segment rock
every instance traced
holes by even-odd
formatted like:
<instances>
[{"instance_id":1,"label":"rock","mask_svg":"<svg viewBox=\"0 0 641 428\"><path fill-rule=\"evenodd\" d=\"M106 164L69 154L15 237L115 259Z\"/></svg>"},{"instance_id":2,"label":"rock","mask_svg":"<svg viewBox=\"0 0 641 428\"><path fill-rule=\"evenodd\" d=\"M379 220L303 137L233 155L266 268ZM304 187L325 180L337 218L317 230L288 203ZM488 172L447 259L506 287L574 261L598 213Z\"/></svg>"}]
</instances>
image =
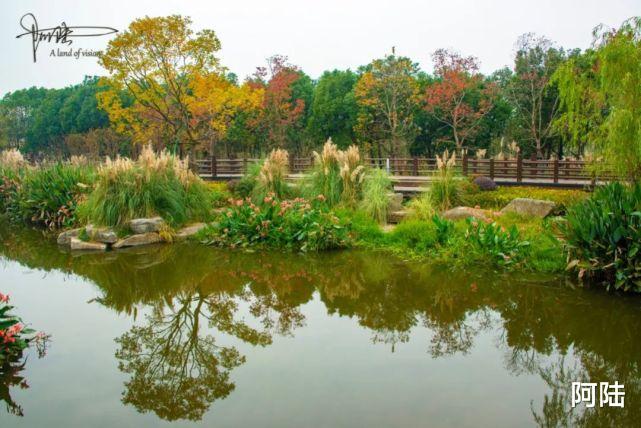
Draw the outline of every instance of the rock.
<instances>
[{"instance_id":1,"label":"rock","mask_svg":"<svg viewBox=\"0 0 641 428\"><path fill-rule=\"evenodd\" d=\"M67 246L70 245L70 242L72 238L77 238L80 234L82 232L83 228L76 228L78 229L73 229L64 231L59 234L57 240L58 245L63 245Z\"/></svg>"},{"instance_id":2,"label":"rock","mask_svg":"<svg viewBox=\"0 0 641 428\"><path fill-rule=\"evenodd\" d=\"M195 223L182 228L176 232L174 238L177 240L184 240L189 237L194 235L207 226L205 223Z\"/></svg>"},{"instance_id":3,"label":"rock","mask_svg":"<svg viewBox=\"0 0 641 428\"><path fill-rule=\"evenodd\" d=\"M388 199L389 203L387 208L388 212L401 211L403 210L402 201L403 203L403 194L401 193L388 193Z\"/></svg>"},{"instance_id":4,"label":"rock","mask_svg":"<svg viewBox=\"0 0 641 428\"><path fill-rule=\"evenodd\" d=\"M88 241L82 241L76 237L72 237L70 241L71 250L79 250L100 251L104 251L107 249L107 245L105 243Z\"/></svg>"},{"instance_id":5,"label":"rock","mask_svg":"<svg viewBox=\"0 0 641 428\"><path fill-rule=\"evenodd\" d=\"M457 207L444 212L442 215L443 218L454 221L461 220L471 217L478 220L486 222L491 221L491 217L495 214L492 211L475 208L467 207Z\"/></svg>"},{"instance_id":6,"label":"rock","mask_svg":"<svg viewBox=\"0 0 641 428\"><path fill-rule=\"evenodd\" d=\"M142 234L150 232L158 232L165 223L161 217L155 217L151 218L144 218L134 219L129 222L129 226L134 233L138 234Z\"/></svg>"},{"instance_id":7,"label":"rock","mask_svg":"<svg viewBox=\"0 0 641 428\"><path fill-rule=\"evenodd\" d=\"M131 247L147 245L163 242L159 234L154 232L148 232L150 233L137 234L129 236L123 239L118 240L115 244L112 245L112 248L116 249L126 247Z\"/></svg>"},{"instance_id":8,"label":"rock","mask_svg":"<svg viewBox=\"0 0 641 428\"><path fill-rule=\"evenodd\" d=\"M555 203L550 201L525 198L515 198L506 206L501 211L502 213L509 212L513 212L525 216L531 216L543 218L551 214L555 207Z\"/></svg>"},{"instance_id":9,"label":"rock","mask_svg":"<svg viewBox=\"0 0 641 428\"><path fill-rule=\"evenodd\" d=\"M404 210L400 210L398 211L393 211L388 213L388 222L394 224L400 223L408 214L408 212Z\"/></svg>"},{"instance_id":10,"label":"rock","mask_svg":"<svg viewBox=\"0 0 641 428\"><path fill-rule=\"evenodd\" d=\"M118 236L112 229L104 227L102 228L96 227L92 224L88 224L85 229L88 235L91 240L108 244L113 244L118 240Z\"/></svg>"}]
</instances>

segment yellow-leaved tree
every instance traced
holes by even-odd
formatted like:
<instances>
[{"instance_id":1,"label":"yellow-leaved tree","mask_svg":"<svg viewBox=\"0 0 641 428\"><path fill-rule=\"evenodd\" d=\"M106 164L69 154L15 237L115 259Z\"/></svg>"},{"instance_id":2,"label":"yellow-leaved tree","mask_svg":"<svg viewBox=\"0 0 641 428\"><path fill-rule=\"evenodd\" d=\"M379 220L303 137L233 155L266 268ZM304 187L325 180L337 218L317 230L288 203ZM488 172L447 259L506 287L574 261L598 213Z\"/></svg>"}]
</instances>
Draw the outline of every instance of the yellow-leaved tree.
<instances>
[{"instance_id":1,"label":"yellow-leaved tree","mask_svg":"<svg viewBox=\"0 0 641 428\"><path fill-rule=\"evenodd\" d=\"M255 87L247 83L238 86L231 79L220 73L210 73L205 75L199 74L195 75L191 83L191 93L193 98L189 105L194 126L201 141L208 144L213 154L217 143L223 140L233 122L242 114L249 115L258 115L263 101L264 89Z\"/></svg>"},{"instance_id":2,"label":"yellow-leaved tree","mask_svg":"<svg viewBox=\"0 0 641 428\"><path fill-rule=\"evenodd\" d=\"M220 42L213 31L205 29L195 34L191 29L192 19L178 15L164 17L146 17L132 21L127 30L112 39L99 62L109 73L109 77L102 79L109 89L98 94L98 106L108 113L111 122L117 131L128 135L134 142L145 144L151 141L167 146L179 147L182 153L189 151L200 142L197 129L198 121L193 121L191 105L194 101L190 87L195 76L223 72L215 53L220 50Z\"/></svg>"}]
</instances>

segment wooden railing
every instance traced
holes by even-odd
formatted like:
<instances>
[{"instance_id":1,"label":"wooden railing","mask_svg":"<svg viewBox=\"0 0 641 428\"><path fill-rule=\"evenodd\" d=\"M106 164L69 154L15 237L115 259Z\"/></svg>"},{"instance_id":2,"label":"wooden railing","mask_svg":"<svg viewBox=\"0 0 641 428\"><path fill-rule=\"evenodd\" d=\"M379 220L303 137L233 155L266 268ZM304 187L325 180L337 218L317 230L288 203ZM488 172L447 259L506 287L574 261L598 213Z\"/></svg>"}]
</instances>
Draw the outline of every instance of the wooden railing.
<instances>
[{"instance_id":1,"label":"wooden railing","mask_svg":"<svg viewBox=\"0 0 641 428\"><path fill-rule=\"evenodd\" d=\"M585 161L575 160L530 160L519 157L509 160L483 159L469 158L465 156L456 162L455 170L465 176L486 176L501 182L526 183L564 183L572 182L589 184L594 183L595 179L589 172ZM365 158L364 165L380 168L387 170L391 175L399 177L410 177L431 176L437 169L436 158L408 157L406 158ZM243 176L251 164L259 162L258 158L240 158L234 159L211 157L194 161L194 167L203 178L225 179ZM308 171L313 165L313 157L290 158L290 173L297 174ZM610 173L601 173L598 179L602 181L611 179L615 176Z\"/></svg>"}]
</instances>

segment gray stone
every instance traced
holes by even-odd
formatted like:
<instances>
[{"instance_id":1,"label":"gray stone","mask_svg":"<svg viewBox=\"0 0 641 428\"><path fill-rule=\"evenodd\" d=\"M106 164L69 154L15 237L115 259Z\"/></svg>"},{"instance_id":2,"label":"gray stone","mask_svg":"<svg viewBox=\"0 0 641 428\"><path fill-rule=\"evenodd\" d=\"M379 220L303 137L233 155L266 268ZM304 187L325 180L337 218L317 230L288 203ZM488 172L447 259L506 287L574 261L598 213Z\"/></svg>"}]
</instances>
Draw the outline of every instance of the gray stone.
<instances>
[{"instance_id":1,"label":"gray stone","mask_svg":"<svg viewBox=\"0 0 641 428\"><path fill-rule=\"evenodd\" d=\"M120 248L140 246L153 244L157 243L162 242L162 239L158 233L152 232L147 233L139 234L132 235L118 241L112 245L112 248L116 249Z\"/></svg>"},{"instance_id":2,"label":"gray stone","mask_svg":"<svg viewBox=\"0 0 641 428\"><path fill-rule=\"evenodd\" d=\"M107 245L105 243L88 241L83 241L73 236L70 241L71 250L97 251L104 251L107 249Z\"/></svg>"},{"instance_id":3,"label":"gray stone","mask_svg":"<svg viewBox=\"0 0 641 428\"><path fill-rule=\"evenodd\" d=\"M400 223L403 219L407 217L408 213L408 212L404 210L400 210L398 211L393 211L388 213L388 223L395 224Z\"/></svg>"},{"instance_id":4,"label":"gray stone","mask_svg":"<svg viewBox=\"0 0 641 428\"><path fill-rule=\"evenodd\" d=\"M207 226L205 223L195 223L182 228L176 232L174 238L177 240L184 240L194 235Z\"/></svg>"},{"instance_id":5,"label":"gray stone","mask_svg":"<svg viewBox=\"0 0 641 428\"><path fill-rule=\"evenodd\" d=\"M491 211L477 208L465 207L458 207L445 211L442 215L443 218L454 221L466 219L470 217L482 221L490 221L492 216L495 214Z\"/></svg>"},{"instance_id":6,"label":"gray stone","mask_svg":"<svg viewBox=\"0 0 641 428\"><path fill-rule=\"evenodd\" d=\"M116 242L118 238L117 234L110 228L104 227L96 227L92 224L88 224L85 229L88 235L91 240L108 244L112 244Z\"/></svg>"},{"instance_id":7,"label":"gray stone","mask_svg":"<svg viewBox=\"0 0 641 428\"><path fill-rule=\"evenodd\" d=\"M70 242L72 238L77 238L80 234L82 232L83 228L76 228L78 229L73 229L64 231L59 234L57 240L58 245L62 245L66 246L70 245Z\"/></svg>"},{"instance_id":8,"label":"gray stone","mask_svg":"<svg viewBox=\"0 0 641 428\"><path fill-rule=\"evenodd\" d=\"M402 211L403 209L402 203L403 201L403 194L401 193L388 193L388 198L389 202L387 208L388 212Z\"/></svg>"},{"instance_id":9,"label":"gray stone","mask_svg":"<svg viewBox=\"0 0 641 428\"><path fill-rule=\"evenodd\" d=\"M531 216L543 218L551 214L555 207L555 203L550 201L525 198L517 198L512 200L509 204L502 209L501 212L513 212L525 216Z\"/></svg>"},{"instance_id":10,"label":"gray stone","mask_svg":"<svg viewBox=\"0 0 641 428\"><path fill-rule=\"evenodd\" d=\"M152 218L144 218L134 219L129 222L129 226L133 232L137 234L141 234L151 232L158 232L165 224L164 220L160 217L154 217Z\"/></svg>"}]
</instances>

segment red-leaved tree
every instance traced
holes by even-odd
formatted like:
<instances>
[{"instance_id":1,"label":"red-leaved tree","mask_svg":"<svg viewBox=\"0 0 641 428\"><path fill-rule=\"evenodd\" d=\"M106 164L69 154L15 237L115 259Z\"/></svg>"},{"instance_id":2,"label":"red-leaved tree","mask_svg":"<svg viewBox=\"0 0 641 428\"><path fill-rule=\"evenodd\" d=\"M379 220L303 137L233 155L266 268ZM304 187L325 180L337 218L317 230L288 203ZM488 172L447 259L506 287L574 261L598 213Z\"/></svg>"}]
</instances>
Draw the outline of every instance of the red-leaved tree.
<instances>
[{"instance_id":1,"label":"red-leaved tree","mask_svg":"<svg viewBox=\"0 0 641 428\"><path fill-rule=\"evenodd\" d=\"M468 140L474 137L484 116L491 111L497 91L496 86L490 82L484 82L483 76L479 72L478 60L472 56L464 57L457 53L444 49L438 49L433 55L435 74L437 80L426 89L425 98L425 109L439 121L451 129L457 151L460 151Z\"/></svg>"}]
</instances>

